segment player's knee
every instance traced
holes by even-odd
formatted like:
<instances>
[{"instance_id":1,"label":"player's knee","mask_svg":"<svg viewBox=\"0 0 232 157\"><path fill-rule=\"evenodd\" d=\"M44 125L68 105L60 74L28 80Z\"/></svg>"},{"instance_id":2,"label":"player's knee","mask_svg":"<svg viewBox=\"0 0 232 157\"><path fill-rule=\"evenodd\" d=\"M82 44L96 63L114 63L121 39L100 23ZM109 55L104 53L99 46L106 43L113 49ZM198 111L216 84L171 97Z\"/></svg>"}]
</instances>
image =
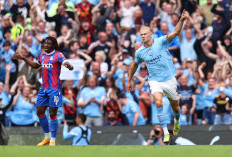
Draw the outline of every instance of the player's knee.
<instances>
[{"instance_id":1,"label":"player's knee","mask_svg":"<svg viewBox=\"0 0 232 157\"><path fill-rule=\"evenodd\" d=\"M57 116L57 113L52 111L50 113L50 117L54 117Z\"/></svg>"},{"instance_id":2,"label":"player's knee","mask_svg":"<svg viewBox=\"0 0 232 157\"><path fill-rule=\"evenodd\" d=\"M162 108L163 107L163 103L162 100L157 100L156 103L156 107L158 108Z\"/></svg>"},{"instance_id":3,"label":"player's knee","mask_svg":"<svg viewBox=\"0 0 232 157\"><path fill-rule=\"evenodd\" d=\"M39 116L45 114L45 112L43 111L37 110L37 116Z\"/></svg>"},{"instance_id":4,"label":"player's knee","mask_svg":"<svg viewBox=\"0 0 232 157\"><path fill-rule=\"evenodd\" d=\"M54 117L57 116L57 110L53 109L49 109L50 117Z\"/></svg>"}]
</instances>

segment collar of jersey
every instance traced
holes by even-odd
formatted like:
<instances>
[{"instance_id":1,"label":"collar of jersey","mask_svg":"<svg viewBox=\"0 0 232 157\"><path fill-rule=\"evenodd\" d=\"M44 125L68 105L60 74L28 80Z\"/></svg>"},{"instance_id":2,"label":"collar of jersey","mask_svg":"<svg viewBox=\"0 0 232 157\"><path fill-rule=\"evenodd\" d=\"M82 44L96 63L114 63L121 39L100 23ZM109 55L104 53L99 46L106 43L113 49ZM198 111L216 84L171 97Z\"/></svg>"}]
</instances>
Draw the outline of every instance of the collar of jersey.
<instances>
[{"instance_id":1,"label":"collar of jersey","mask_svg":"<svg viewBox=\"0 0 232 157\"><path fill-rule=\"evenodd\" d=\"M54 53L55 51L54 49L52 52L48 53L46 51L46 55L50 55Z\"/></svg>"}]
</instances>

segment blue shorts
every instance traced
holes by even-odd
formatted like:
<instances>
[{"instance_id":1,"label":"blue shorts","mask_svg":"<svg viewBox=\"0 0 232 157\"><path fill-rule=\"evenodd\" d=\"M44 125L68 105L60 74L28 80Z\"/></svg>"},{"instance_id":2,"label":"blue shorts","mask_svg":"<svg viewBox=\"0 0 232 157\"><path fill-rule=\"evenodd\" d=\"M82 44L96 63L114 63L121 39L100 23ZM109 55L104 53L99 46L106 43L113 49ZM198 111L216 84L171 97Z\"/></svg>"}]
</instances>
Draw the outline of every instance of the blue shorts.
<instances>
[{"instance_id":1,"label":"blue shorts","mask_svg":"<svg viewBox=\"0 0 232 157\"><path fill-rule=\"evenodd\" d=\"M38 94L38 96L36 106L44 106L57 107L61 107L62 105L62 90L60 89L47 89L41 88Z\"/></svg>"}]
</instances>

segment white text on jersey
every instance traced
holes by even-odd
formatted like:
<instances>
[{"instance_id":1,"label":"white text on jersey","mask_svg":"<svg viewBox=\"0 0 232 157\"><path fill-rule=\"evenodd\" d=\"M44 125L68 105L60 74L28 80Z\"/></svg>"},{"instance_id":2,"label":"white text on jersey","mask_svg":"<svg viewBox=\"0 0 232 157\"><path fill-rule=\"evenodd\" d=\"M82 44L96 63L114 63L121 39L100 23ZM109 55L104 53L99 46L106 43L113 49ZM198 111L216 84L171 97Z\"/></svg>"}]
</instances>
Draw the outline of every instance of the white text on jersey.
<instances>
[{"instance_id":1,"label":"white text on jersey","mask_svg":"<svg viewBox=\"0 0 232 157\"><path fill-rule=\"evenodd\" d=\"M42 67L45 68L53 68L53 65L50 63L46 64L42 63Z\"/></svg>"}]
</instances>

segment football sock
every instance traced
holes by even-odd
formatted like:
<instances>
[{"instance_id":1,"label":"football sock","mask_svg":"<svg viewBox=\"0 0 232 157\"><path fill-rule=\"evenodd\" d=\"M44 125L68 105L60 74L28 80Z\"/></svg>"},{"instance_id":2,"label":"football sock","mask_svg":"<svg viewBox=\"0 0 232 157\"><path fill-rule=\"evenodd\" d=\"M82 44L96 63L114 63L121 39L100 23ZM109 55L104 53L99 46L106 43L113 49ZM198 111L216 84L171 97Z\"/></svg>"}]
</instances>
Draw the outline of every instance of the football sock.
<instances>
[{"instance_id":1,"label":"football sock","mask_svg":"<svg viewBox=\"0 0 232 157\"><path fill-rule=\"evenodd\" d=\"M45 114L41 115L38 115L40 123L40 124L42 127L45 134L45 138L48 139L52 138L51 137L50 133L49 128L48 120Z\"/></svg>"},{"instance_id":2,"label":"football sock","mask_svg":"<svg viewBox=\"0 0 232 157\"><path fill-rule=\"evenodd\" d=\"M178 120L179 120L180 114L180 107L178 111L174 111L175 119Z\"/></svg>"},{"instance_id":3,"label":"football sock","mask_svg":"<svg viewBox=\"0 0 232 157\"><path fill-rule=\"evenodd\" d=\"M58 123L57 116L53 117L50 117L51 121L50 122L51 136L51 141L55 142L55 140L57 133Z\"/></svg>"},{"instance_id":4,"label":"football sock","mask_svg":"<svg viewBox=\"0 0 232 157\"><path fill-rule=\"evenodd\" d=\"M167 127L168 119L167 114L165 113L163 113L163 108L157 108L157 116L163 129L164 133L165 134L169 134Z\"/></svg>"}]
</instances>

